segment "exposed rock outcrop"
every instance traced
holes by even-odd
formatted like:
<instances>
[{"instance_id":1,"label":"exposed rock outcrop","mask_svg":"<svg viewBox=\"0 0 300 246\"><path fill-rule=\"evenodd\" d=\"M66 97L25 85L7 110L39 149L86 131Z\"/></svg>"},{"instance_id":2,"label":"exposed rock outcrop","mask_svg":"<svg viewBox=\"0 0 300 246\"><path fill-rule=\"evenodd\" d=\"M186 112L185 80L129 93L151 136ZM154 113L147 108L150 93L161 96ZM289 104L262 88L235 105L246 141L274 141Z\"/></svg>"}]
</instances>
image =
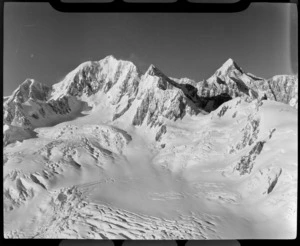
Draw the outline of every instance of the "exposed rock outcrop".
<instances>
[{"instance_id":1,"label":"exposed rock outcrop","mask_svg":"<svg viewBox=\"0 0 300 246\"><path fill-rule=\"evenodd\" d=\"M237 165L236 164L235 170L239 171L240 175L243 175L247 173L249 174L251 171L253 167L254 163L254 161L258 155L259 155L262 150L265 143L265 141L258 141L255 145L250 151L247 155L242 156L240 160Z\"/></svg>"}]
</instances>

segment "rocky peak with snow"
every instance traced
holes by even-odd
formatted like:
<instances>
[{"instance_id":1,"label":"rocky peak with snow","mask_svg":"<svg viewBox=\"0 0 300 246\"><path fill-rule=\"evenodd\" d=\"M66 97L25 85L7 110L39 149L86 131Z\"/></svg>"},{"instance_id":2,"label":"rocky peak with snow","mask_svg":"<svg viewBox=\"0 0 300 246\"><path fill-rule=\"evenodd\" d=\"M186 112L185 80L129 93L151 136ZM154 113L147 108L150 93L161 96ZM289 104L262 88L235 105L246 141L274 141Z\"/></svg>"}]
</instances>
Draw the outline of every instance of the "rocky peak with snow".
<instances>
[{"instance_id":1,"label":"rocky peak with snow","mask_svg":"<svg viewBox=\"0 0 300 246\"><path fill-rule=\"evenodd\" d=\"M151 64L147 70L145 74L148 75L160 77L167 77L163 74L164 73L160 71L155 65Z\"/></svg>"},{"instance_id":2,"label":"rocky peak with snow","mask_svg":"<svg viewBox=\"0 0 300 246\"><path fill-rule=\"evenodd\" d=\"M11 125L22 128L27 129L31 129L32 126L30 121L28 118L28 114L31 110L30 109L33 104L42 104L46 102L51 92L51 87L45 85L32 79L26 79L12 94L12 95L6 98L3 104L3 124Z\"/></svg>"},{"instance_id":3,"label":"rocky peak with snow","mask_svg":"<svg viewBox=\"0 0 300 246\"><path fill-rule=\"evenodd\" d=\"M230 58L209 78L198 83L197 82L198 95L201 97L212 97L225 94L232 98L239 97L245 98L248 102L254 99L265 99L274 100L289 104L297 109L298 106L297 85L298 77L291 75L278 75L268 79L261 78L249 73L244 72L237 64L234 60Z\"/></svg>"},{"instance_id":4,"label":"rocky peak with snow","mask_svg":"<svg viewBox=\"0 0 300 246\"><path fill-rule=\"evenodd\" d=\"M106 93L113 87L117 87L119 88L126 87L129 80L133 82L133 80L137 80L139 76L138 71L136 67L132 62L120 60L115 59L113 56L108 56L101 60L93 62L89 61L84 63L80 65L68 74L63 81L53 86L54 90L52 96L53 98L57 98L63 95L70 95L80 97L84 95L86 96L90 96L102 90Z\"/></svg>"},{"instance_id":5,"label":"rocky peak with snow","mask_svg":"<svg viewBox=\"0 0 300 246\"><path fill-rule=\"evenodd\" d=\"M298 78L297 76L285 75L277 75L267 80L267 82L269 87L265 90L266 95L272 100L273 100L285 103L290 105L296 108L298 108Z\"/></svg>"},{"instance_id":6,"label":"rocky peak with snow","mask_svg":"<svg viewBox=\"0 0 300 246\"><path fill-rule=\"evenodd\" d=\"M156 73L155 69L156 71L157 69L152 63L147 70L145 74L148 74L154 76Z\"/></svg>"},{"instance_id":7,"label":"rocky peak with snow","mask_svg":"<svg viewBox=\"0 0 300 246\"><path fill-rule=\"evenodd\" d=\"M229 58L216 72L215 74L218 76L222 76L221 75L225 76L230 73L235 72L243 73L243 71L232 58Z\"/></svg>"},{"instance_id":8,"label":"rocky peak with snow","mask_svg":"<svg viewBox=\"0 0 300 246\"><path fill-rule=\"evenodd\" d=\"M23 103L30 99L43 101L47 100L50 92L51 92L51 88L48 86L36 81L33 79L26 79L13 93L8 99L8 103L12 102L19 103Z\"/></svg>"}]
</instances>

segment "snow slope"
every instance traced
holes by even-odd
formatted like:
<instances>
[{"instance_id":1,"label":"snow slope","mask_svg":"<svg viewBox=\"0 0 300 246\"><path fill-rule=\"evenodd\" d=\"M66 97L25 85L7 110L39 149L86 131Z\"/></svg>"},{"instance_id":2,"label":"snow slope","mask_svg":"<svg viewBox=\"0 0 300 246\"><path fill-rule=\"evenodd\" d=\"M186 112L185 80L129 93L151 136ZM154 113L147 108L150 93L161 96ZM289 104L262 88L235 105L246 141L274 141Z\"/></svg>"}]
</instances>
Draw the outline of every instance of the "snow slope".
<instances>
[{"instance_id":1,"label":"snow slope","mask_svg":"<svg viewBox=\"0 0 300 246\"><path fill-rule=\"evenodd\" d=\"M231 58L207 81L197 83L187 79L171 79L152 64L145 74L140 74L132 63L109 56L100 61L84 63L69 73L62 82L49 88L31 80L26 80L4 103L4 208L4 233L6 238L61 238L124 239L193 239L296 238L297 176L297 114L296 103L291 106L290 101L297 98L297 81L283 76L271 78L273 98L258 96L262 91L256 92L266 80L244 73ZM207 89L212 94L200 94ZM230 87L236 92L230 94Z\"/></svg>"}]
</instances>

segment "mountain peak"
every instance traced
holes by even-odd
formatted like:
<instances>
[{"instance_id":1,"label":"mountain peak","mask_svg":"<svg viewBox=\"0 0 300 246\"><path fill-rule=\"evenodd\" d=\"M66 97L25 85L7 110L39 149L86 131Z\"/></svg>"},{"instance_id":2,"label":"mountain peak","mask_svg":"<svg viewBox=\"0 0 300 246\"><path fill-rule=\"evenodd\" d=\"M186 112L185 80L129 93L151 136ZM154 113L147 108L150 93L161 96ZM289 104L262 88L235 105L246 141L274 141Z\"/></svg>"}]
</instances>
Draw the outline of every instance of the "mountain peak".
<instances>
[{"instance_id":1,"label":"mountain peak","mask_svg":"<svg viewBox=\"0 0 300 246\"><path fill-rule=\"evenodd\" d=\"M225 74L229 72L231 70L236 69L240 72L243 73L242 69L238 66L236 62L231 58L227 59L223 64L217 71L219 74Z\"/></svg>"},{"instance_id":2,"label":"mountain peak","mask_svg":"<svg viewBox=\"0 0 300 246\"><path fill-rule=\"evenodd\" d=\"M39 82L33 79L28 78L18 86L18 87L13 93L11 97L10 96L11 100L15 100L15 99L19 102L24 102L31 98L32 99L44 100L48 97L47 96L51 89L50 87Z\"/></svg>"},{"instance_id":3,"label":"mountain peak","mask_svg":"<svg viewBox=\"0 0 300 246\"><path fill-rule=\"evenodd\" d=\"M35 88L48 87L43 84L33 79L29 78L26 79L26 80L19 85L18 89L19 89L27 91L32 89L30 88L37 87Z\"/></svg>"},{"instance_id":4,"label":"mountain peak","mask_svg":"<svg viewBox=\"0 0 300 246\"><path fill-rule=\"evenodd\" d=\"M111 60L117 60L113 55L109 55L102 59L103 60L108 60L106 61Z\"/></svg>"},{"instance_id":5,"label":"mountain peak","mask_svg":"<svg viewBox=\"0 0 300 246\"><path fill-rule=\"evenodd\" d=\"M79 71L86 68L87 67L98 66L100 64L106 64L115 65L121 60L116 59L113 55L109 55L98 61L86 61L77 66L76 68L67 75L67 77L74 77L75 74Z\"/></svg>"},{"instance_id":6,"label":"mountain peak","mask_svg":"<svg viewBox=\"0 0 300 246\"><path fill-rule=\"evenodd\" d=\"M156 69L155 65L151 64L148 69L147 68L146 74L153 75L155 75L155 71Z\"/></svg>"},{"instance_id":7,"label":"mountain peak","mask_svg":"<svg viewBox=\"0 0 300 246\"><path fill-rule=\"evenodd\" d=\"M151 64L145 74L148 74L152 76L166 77L167 76L163 74L155 65Z\"/></svg>"},{"instance_id":8,"label":"mountain peak","mask_svg":"<svg viewBox=\"0 0 300 246\"><path fill-rule=\"evenodd\" d=\"M229 66L234 65L235 61L231 58L228 58L223 65L224 65L227 66L225 65Z\"/></svg>"},{"instance_id":9,"label":"mountain peak","mask_svg":"<svg viewBox=\"0 0 300 246\"><path fill-rule=\"evenodd\" d=\"M100 66L104 65L108 65L107 64L112 67L125 66L126 66L130 69L134 70L138 70L137 69L136 65L132 62L128 60L118 59L115 56L111 55L106 56L106 57L99 61Z\"/></svg>"},{"instance_id":10,"label":"mountain peak","mask_svg":"<svg viewBox=\"0 0 300 246\"><path fill-rule=\"evenodd\" d=\"M236 65L235 61L231 58L230 58L226 60L221 67L222 68L228 68Z\"/></svg>"},{"instance_id":11,"label":"mountain peak","mask_svg":"<svg viewBox=\"0 0 300 246\"><path fill-rule=\"evenodd\" d=\"M36 82L35 81L35 80L30 78L28 78L19 85L21 86L26 86L31 85Z\"/></svg>"}]
</instances>

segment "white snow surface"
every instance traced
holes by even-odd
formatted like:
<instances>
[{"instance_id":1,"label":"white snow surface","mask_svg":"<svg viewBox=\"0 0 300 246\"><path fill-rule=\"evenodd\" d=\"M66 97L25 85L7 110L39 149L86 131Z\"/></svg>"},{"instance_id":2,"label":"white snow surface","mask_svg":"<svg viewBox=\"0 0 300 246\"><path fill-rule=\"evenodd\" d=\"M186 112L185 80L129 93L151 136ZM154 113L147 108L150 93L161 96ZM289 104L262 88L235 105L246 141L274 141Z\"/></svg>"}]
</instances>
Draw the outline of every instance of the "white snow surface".
<instances>
[{"instance_id":1,"label":"white snow surface","mask_svg":"<svg viewBox=\"0 0 300 246\"><path fill-rule=\"evenodd\" d=\"M3 131L5 138L3 175L4 189L4 238L156 239L291 239L296 237L297 215L297 133L297 109L289 104L290 97L284 99L287 103L256 98L252 100L242 97L237 97L223 103L211 112L197 111L198 103L186 97L182 85L187 84L197 87L197 83L186 78L169 80L152 65L144 75L139 74L134 64L109 56L100 61L83 63L67 75L63 81L55 85L44 94L44 101L36 93L45 87L38 86L38 90L21 87L11 97L5 98ZM236 70L234 61L230 58L213 76L219 76L229 83L228 70ZM42 108L46 111L36 119L28 117ZM235 73L247 84L248 75ZM274 81L284 81L283 77L275 77ZM208 83L215 83L211 78Z\"/></svg>"}]
</instances>

